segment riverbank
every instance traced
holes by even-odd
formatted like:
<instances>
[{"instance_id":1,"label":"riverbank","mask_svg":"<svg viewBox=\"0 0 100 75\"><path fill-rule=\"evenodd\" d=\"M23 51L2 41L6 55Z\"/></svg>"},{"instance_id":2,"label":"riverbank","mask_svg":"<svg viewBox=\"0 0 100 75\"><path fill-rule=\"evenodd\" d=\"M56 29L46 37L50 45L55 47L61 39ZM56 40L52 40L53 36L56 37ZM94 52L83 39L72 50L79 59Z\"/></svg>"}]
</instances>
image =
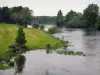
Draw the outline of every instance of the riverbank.
<instances>
[{"instance_id":1,"label":"riverbank","mask_svg":"<svg viewBox=\"0 0 100 75\"><path fill-rule=\"evenodd\" d=\"M61 40L57 39L49 34L48 34L45 32L38 29L32 28L23 28L25 33L25 36L27 41L26 46L27 44L28 49L32 50L33 49L44 49L48 43L49 44L54 48L57 48L62 46ZM10 44L14 44L17 33L17 32L19 25L13 24L8 24L0 23L0 58L2 58L2 54L5 58L6 55L4 53L8 51L8 47Z\"/></svg>"}]
</instances>

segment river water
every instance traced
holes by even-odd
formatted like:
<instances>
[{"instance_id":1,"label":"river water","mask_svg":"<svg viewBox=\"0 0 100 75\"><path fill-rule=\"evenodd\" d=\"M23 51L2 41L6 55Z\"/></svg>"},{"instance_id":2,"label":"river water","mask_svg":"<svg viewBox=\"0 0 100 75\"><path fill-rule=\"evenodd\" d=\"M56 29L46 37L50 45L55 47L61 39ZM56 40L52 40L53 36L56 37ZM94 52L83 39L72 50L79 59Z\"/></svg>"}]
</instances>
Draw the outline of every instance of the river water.
<instances>
[{"instance_id":1,"label":"river water","mask_svg":"<svg viewBox=\"0 0 100 75\"><path fill-rule=\"evenodd\" d=\"M26 62L25 67L23 71L22 75L100 75L100 32L95 30L91 30L77 29L62 29L62 32L60 33L54 34L55 37L59 37L60 38L64 37L64 40L68 40L72 45L72 46L68 48L68 49L76 51L81 51L85 53L86 54L85 58L84 56L77 56L65 55L61 55L56 53L48 54L44 51L46 50L37 50L28 52L25 54L24 54L26 58ZM8 69L10 70L0 71L0 75L14 75L14 69Z\"/></svg>"}]
</instances>

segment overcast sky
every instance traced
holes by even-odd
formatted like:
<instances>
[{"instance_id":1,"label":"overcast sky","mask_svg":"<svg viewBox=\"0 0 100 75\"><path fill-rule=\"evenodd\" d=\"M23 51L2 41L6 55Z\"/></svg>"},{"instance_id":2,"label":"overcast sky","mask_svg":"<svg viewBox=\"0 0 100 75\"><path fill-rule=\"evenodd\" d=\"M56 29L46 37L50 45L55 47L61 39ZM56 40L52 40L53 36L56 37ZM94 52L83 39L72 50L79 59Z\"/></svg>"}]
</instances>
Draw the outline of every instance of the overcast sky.
<instances>
[{"instance_id":1,"label":"overcast sky","mask_svg":"<svg viewBox=\"0 0 100 75\"><path fill-rule=\"evenodd\" d=\"M57 15L58 10L62 10L63 14L64 15L72 9L73 10L77 12L83 12L83 8L84 9L89 5L87 4L95 3L99 5L100 7L100 0L0 0L0 5L1 7L5 6L14 7L12 6L17 6L21 5L22 6L26 6L33 10L34 11L34 15L37 16L44 16L42 15L47 16L53 16Z\"/></svg>"}]
</instances>

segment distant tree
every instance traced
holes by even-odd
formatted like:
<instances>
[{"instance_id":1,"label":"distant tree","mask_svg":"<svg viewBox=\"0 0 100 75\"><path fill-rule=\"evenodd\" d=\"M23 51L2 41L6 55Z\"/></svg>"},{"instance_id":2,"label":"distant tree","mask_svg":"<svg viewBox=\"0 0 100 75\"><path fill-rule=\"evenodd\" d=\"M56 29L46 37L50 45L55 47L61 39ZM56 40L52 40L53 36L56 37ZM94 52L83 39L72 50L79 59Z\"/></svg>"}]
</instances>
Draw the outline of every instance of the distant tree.
<instances>
[{"instance_id":1,"label":"distant tree","mask_svg":"<svg viewBox=\"0 0 100 75\"><path fill-rule=\"evenodd\" d=\"M24 8L21 6L17 6L19 7L12 7L12 11L10 12L14 13L16 13L14 12L18 13Z\"/></svg>"},{"instance_id":2,"label":"distant tree","mask_svg":"<svg viewBox=\"0 0 100 75\"><path fill-rule=\"evenodd\" d=\"M0 8L0 22L2 22L2 8Z\"/></svg>"},{"instance_id":3,"label":"distant tree","mask_svg":"<svg viewBox=\"0 0 100 75\"><path fill-rule=\"evenodd\" d=\"M3 7L2 9L2 13L3 21L9 23L10 21L10 9L7 7Z\"/></svg>"},{"instance_id":4,"label":"distant tree","mask_svg":"<svg viewBox=\"0 0 100 75\"><path fill-rule=\"evenodd\" d=\"M57 16L56 21L56 25L59 27L61 27L63 24L64 23L63 14L61 10L59 10Z\"/></svg>"},{"instance_id":5,"label":"distant tree","mask_svg":"<svg viewBox=\"0 0 100 75\"><path fill-rule=\"evenodd\" d=\"M96 20L96 24L95 26L99 31L100 29L100 16L98 16Z\"/></svg>"},{"instance_id":6,"label":"distant tree","mask_svg":"<svg viewBox=\"0 0 100 75\"><path fill-rule=\"evenodd\" d=\"M19 20L20 20L20 16L18 12L17 14L16 12L11 15L11 20L15 22L14 23L18 24Z\"/></svg>"},{"instance_id":7,"label":"distant tree","mask_svg":"<svg viewBox=\"0 0 100 75\"><path fill-rule=\"evenodd\" d=\"M87 27L94 28L95 27L96 21L97 15L98 17L99 7L98 8L97 4L89 4L87 8L85 9L83 13L84 13L83 16L84 19L88 21L87 22L86 24L89 26Z\"/></svg>"},{"instance_id":8,"label":"distant tree","mask_svg":"<svg viewBox=\"0 0 100 75\"><path fill-rule=\"evenodd\" d=\"M24 30L23 32L23 27L20 26L18 32L18 34L16 38L15 43L22 46L23 44L24 46L26 42L25 35Z\"/></svg>"},{"instance_id":9,"label":"distant tree","mask_svg":"<svg viewBox=\"0 0 100 75\"><path fill-rule=\"evenodd\" d=\"M31 23L32 16L31 13L32 15L32 10L28 10L30 9L28 7L24 7L20 12L20 24L22 25L26 25Z\"/></svg>"},{"instance_id":10,"label":"distant tree","mask_svg":"<svg viewBox=\"0 0 100 75\"><path fill-rule=\"evenodd\" d=\"M70 24L74 27L81 27L81 20L78 16L74 16L72 20L67 23L67 24L71 25Z\"/></svg>"},{"instance_id":11,"label":"distant tree","mask_svg":"<svg viewBox=\"0 0 100 75\"><path fill-rule=\"evenodd\" d=\"M69 12L68 12L65 18L65 24L66 24L73 19L74 16L76 16L76 12L72 10Z\"/></svg>"}]
</instances>

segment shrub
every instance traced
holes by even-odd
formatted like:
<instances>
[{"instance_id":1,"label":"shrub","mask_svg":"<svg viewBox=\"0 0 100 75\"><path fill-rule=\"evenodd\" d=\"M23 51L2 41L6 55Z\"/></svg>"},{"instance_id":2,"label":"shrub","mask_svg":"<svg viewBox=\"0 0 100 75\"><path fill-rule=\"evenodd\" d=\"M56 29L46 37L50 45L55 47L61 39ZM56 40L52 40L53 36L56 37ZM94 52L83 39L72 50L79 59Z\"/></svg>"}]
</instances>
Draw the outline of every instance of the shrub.
<instances>
[{"instance_id":1,"label":"shrub","mask_svg":"<svg viewBox=\"0 0 100 75\"><path fill-rule=\"evenodd\" d=\"M13 67L14 66L14 62L12 61L8 63L8 67L9 66Z\"/></svg>"},{"instance_id":2,"label":"shrub","mask_svg":"<svg viewBox=\"0 0 100 75\"><path fill-rule=\"evenodd\" d=\"M32 26L33 28L37 28L38 29L39 28L39 24L33 24Z\"/></svg>"},{"instance_id":3,"label":"shrub","mask_svg":"<svg viewBox=\"0 0 100 75\"><path fill-rule=\"evenodd\" d=\"M40 30L44 30L44 25L40 25Z\"/></svg>"},{"instance_id":4,"label":"shrub","mask_svg":"<svg viewBox=\"0 0 100 75\"><path fill-rule=\"evenodd\" d=\"M48 29L48 33L53 34L58 32L58 28L57 27L53 27Z\"/></svg>"},{"instance_id":5,"label":"shrub","mask_svg":"<svg viewBox=\"0 0 100 75\"><path fill-rule=\"evenodd\" d=\"M4 66L6 65L0 63L0 70L4 70L8 67L6 66Z\"/></svg>"}]
</instances>

